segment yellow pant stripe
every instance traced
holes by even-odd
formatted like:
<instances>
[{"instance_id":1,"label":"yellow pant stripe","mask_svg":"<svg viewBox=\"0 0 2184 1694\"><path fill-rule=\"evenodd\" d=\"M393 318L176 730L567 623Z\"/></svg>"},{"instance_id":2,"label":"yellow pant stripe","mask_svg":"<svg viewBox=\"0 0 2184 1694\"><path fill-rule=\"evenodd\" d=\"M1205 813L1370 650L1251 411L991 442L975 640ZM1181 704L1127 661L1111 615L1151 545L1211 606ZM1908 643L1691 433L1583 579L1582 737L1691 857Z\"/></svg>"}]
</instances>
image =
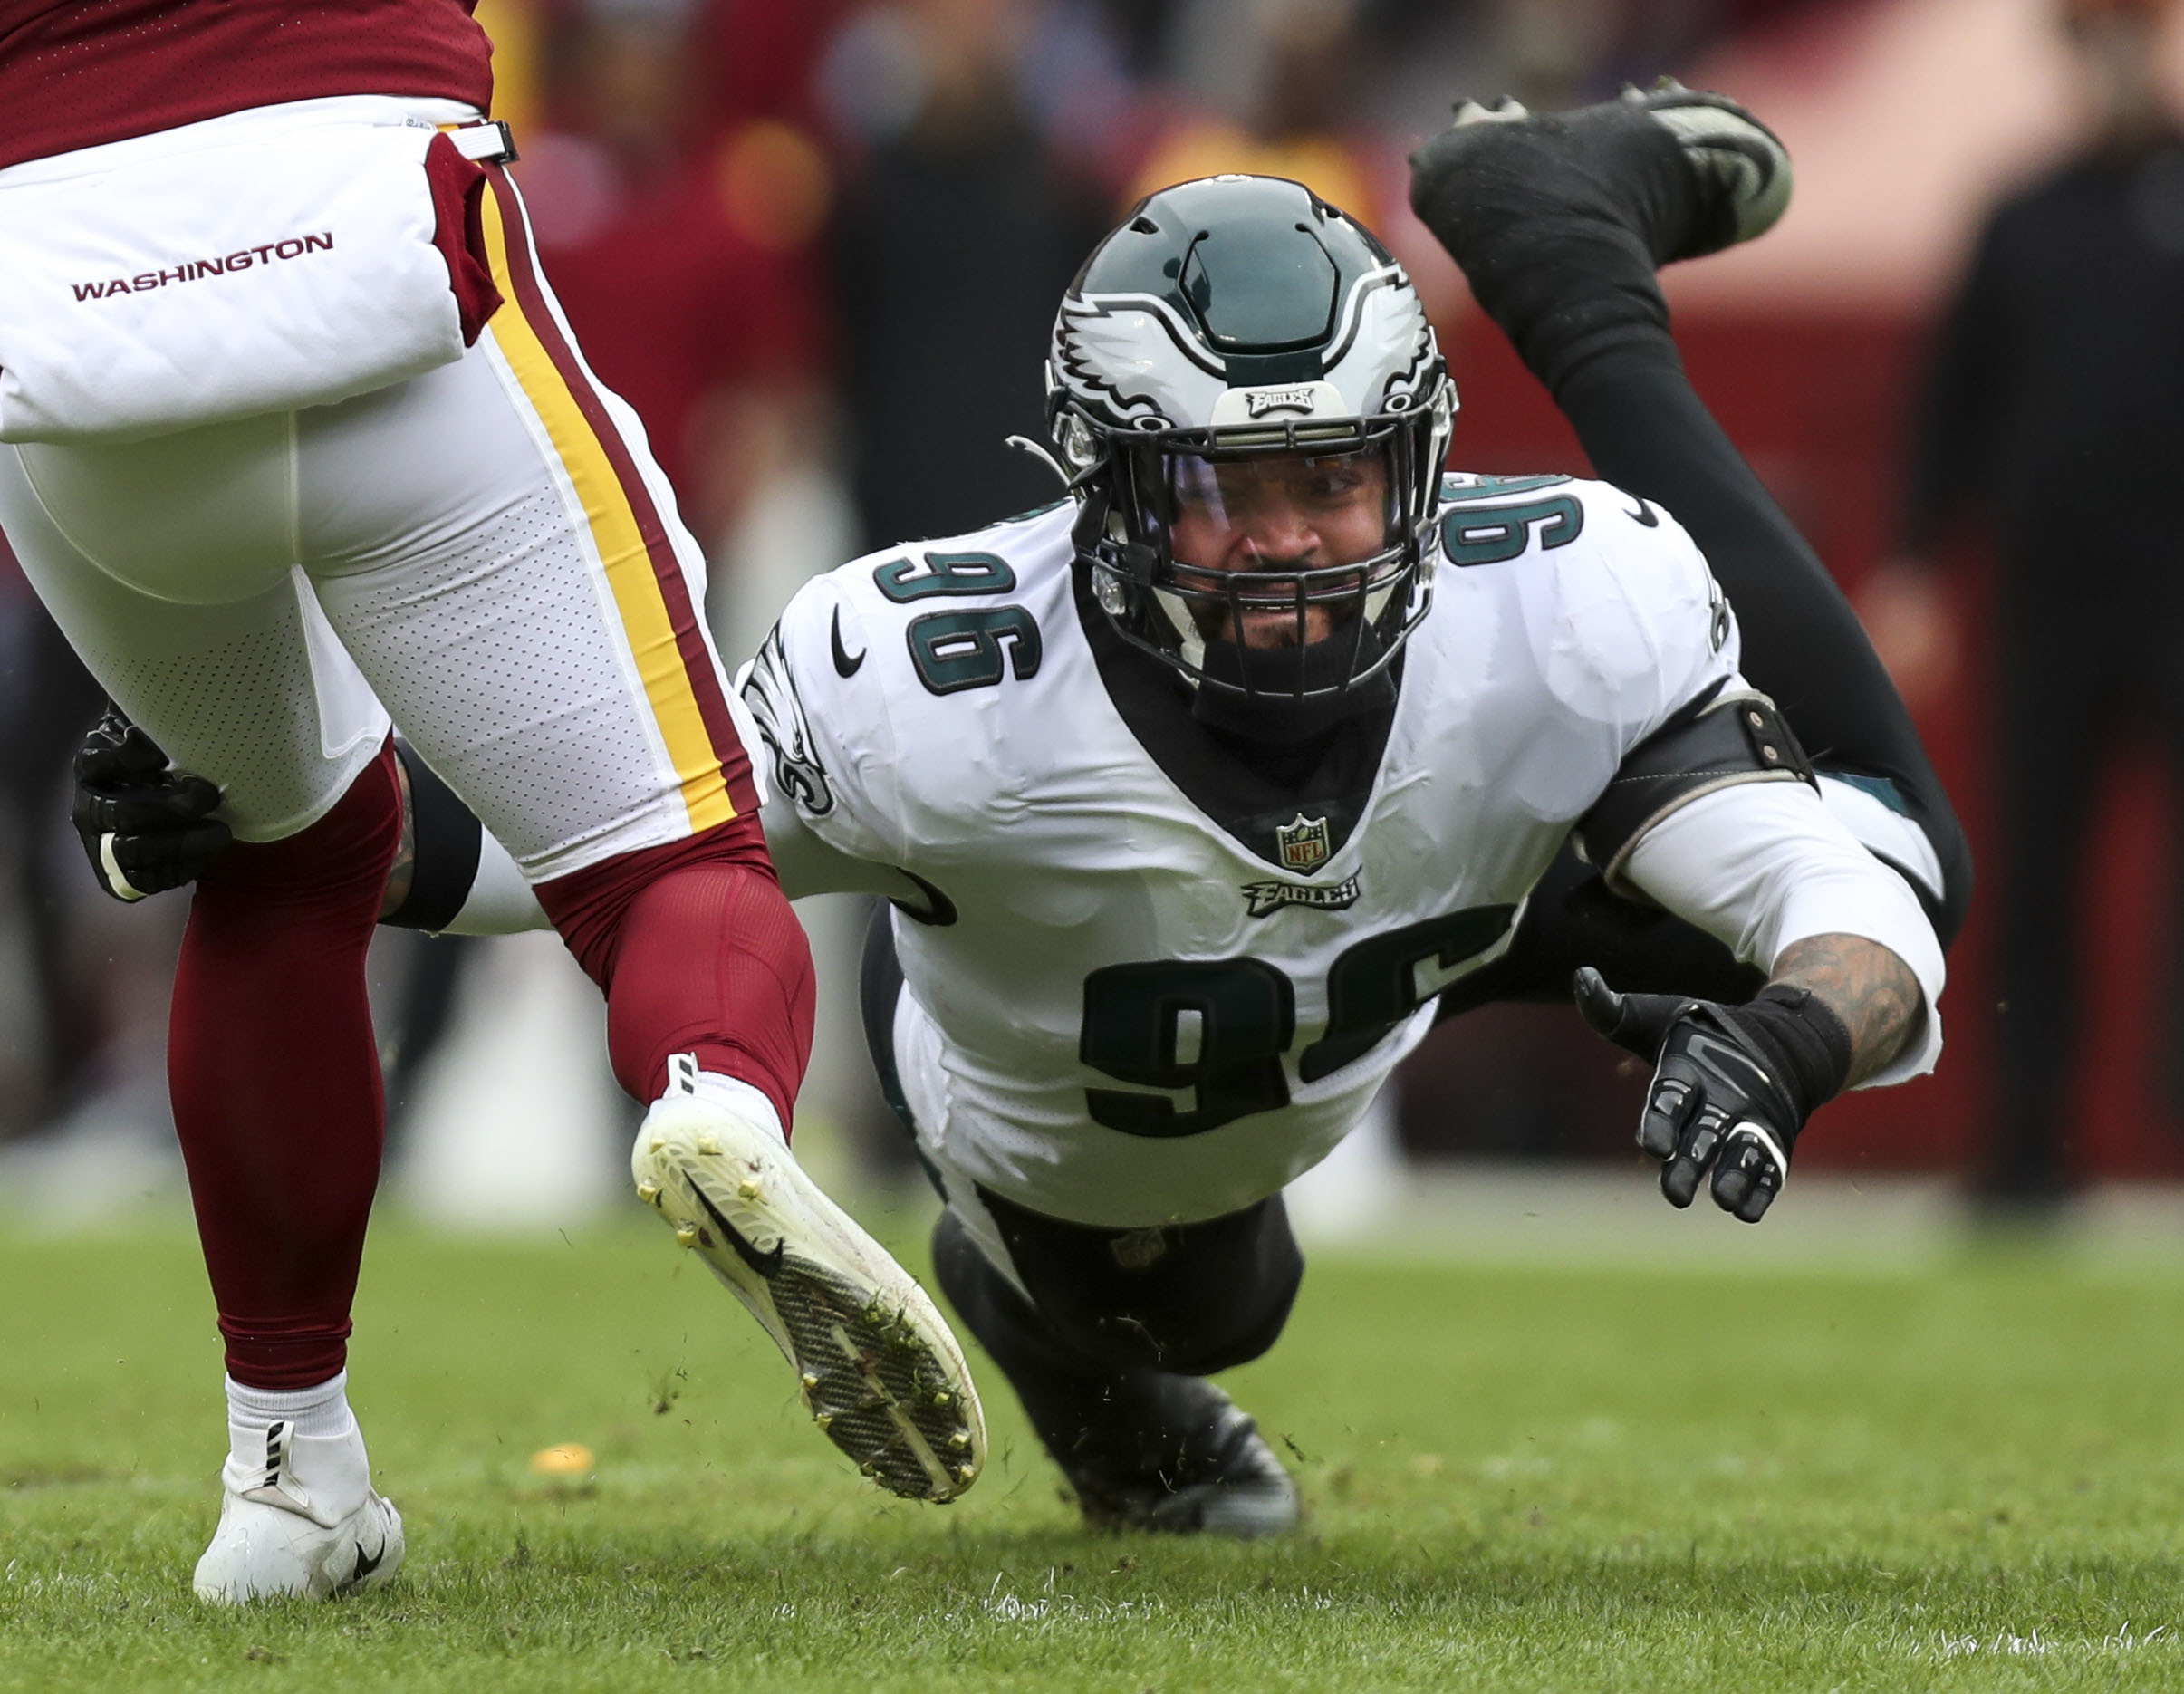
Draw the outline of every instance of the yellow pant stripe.
<instances>
[{"instance_id":1,"label":"yellow pant stripe","mask_svg":"<svg viewBox=\"0 0 2184 1694\"><path fill-rule=\"evenodd\" d=\"M524 232L517 230L521 272L511 262L510 238L502 207L503 181L495 180L482 197L483 225L490 271L506 303L486 325L538 417L580 500L649 700L678 779L693 833L726 823L736 813L656 571L673 563L656 558L622 478L571 385L582 376L566 371L541 338L541 330L563 345L530 271L531 259ZM657 544L664 554L669 544L663 534Z\"/></svg>"}]
</instances>

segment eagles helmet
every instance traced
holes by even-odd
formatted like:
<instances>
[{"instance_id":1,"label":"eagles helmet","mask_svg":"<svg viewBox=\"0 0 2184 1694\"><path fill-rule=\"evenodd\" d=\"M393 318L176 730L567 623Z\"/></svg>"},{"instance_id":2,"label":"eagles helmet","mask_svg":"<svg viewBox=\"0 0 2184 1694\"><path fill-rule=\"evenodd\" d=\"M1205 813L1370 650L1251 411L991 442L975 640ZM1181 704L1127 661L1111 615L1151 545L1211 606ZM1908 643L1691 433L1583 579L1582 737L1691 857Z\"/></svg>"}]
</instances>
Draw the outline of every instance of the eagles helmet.
<instances>
[{"instance_id":1,"label":"eagles helmet","mask_svg":"<svg viewBox=\"0 0 2184 1694\"><path fill-rule=\"evenodd\" d=\"M1457 398L1423 307L1404 270L1368 230L1298 183L1274 178L1221 175L1155 192L1094 250L1063 299L1046 369L1050 434L1082 503L1074 538L1098 603L1123 639L1174 668L1197 691L1198 714L1247 727L1301 734L1391 697L1388 667L1429 606L1439 544L1433 518Z\"/></svg>"}]
</instances>

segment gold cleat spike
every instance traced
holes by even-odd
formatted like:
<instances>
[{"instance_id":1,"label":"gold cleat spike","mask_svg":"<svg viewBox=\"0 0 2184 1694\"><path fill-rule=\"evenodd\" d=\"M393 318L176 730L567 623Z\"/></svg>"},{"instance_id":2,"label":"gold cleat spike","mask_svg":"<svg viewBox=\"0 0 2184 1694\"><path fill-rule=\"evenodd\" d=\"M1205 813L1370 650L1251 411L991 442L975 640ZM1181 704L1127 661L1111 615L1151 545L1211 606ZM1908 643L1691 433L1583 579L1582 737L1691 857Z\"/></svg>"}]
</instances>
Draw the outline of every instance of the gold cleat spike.
<instances>
[{"instance_id":1,"label":"gold cleat spike","mask_svg":"<svg viewBox=\"0 0 2184 1694\"><path fill-rule=\"evenodd\" d=\"M722 1149L717 1137L710 1135L700 1135L696 1141L696 1150L702 1156L717 1156Z\"/></svg>"},{"instance_id":2,"label":"gold cleat spike","mask_svg":"<svg viewBox=\"0 0 2184 1694\"><path fill-rule=\"evenodd\" d=\"M950 1438L950 1447L959 1450L967 1449L970 1444L970 1435L967 1429L958 1429Z\"/></svg>"},{"instance_id":3,"label":"gold cleat spike","mask_svg":"<svg viewBox=\"0 0 2184 1694\"><path fill-rule=\"evenodd\" d=\"M649 1150L655 1154L664 1151L667 1144L666 1138L662 1135L656 1134L649 1138Z\"/></svg>"},{"instance_id":4,"label":"gold cleat spike","mask_svg":"<svg viewBox=\"0 0 2184 1694\"><path fill-rule=\"evenodd\" d=\"M833 1419L833 1414L825 1412L814 1413L813 1420L815 1427L823 1433L830 1429Z\"/></svg>"},{"instance_id":5,"label":"gold cleat spike","mask_svg":"<svg viewBox=\"0 0 2184 1694\"><path fill-rule=\"evenodd\" d=\"M930 1403L937 1408L944 1408L953 1404L953 1397L947 1390L940 1390L934 1392L931 1397Z\"/></svg>"},{"instance_id":6,"label":"gold cleat spike","mask_svg":"<svg viewBox=\"0 0 2184 1694\"><path fill-rule=\"evenodd\" d=\"M698 1230L694 1225L685 1224L678 1227L675 1233L678 1243L686 1248L692 1247L698 1239Z\"/></svg>"},{"instance_id":7,"label":"gold cleat spike","mask_svg":"<svg viewBox=\"0 0 2184 1694\"><path fill-rule=\"evenodd\" d=\"M955 1473L957 1482L967 1485L972 1482L977 1474L975 1467L967 1463L959 1467Z\"/></svg>"},{"instance_id":8,"label":"gold cleat spike","mask_svg":"<svg viewBox=\"0 0 2184 1694\"><path fill-rule=\"evenodd\" d=\"M820 1379L817 1375L806 1372L803 1374L801 1378L802 1386L807 1392L820 1387Z\"/></svg>"},{"instance_id":9,"label":"gold cleat spike","mask_svg":"<svg viewBox=\"0 0 2184 1694\"><path fill-rule=\"evenodd\" d=\"M739 1183L738 1191L739 1197L747 1201L755 1201L760 1198L761 1189L758 1181L755 1179L746 1178Z\"/></svg>"},{"instance_id":10,"label":"gold cleat spike","mask_svg":"<svg viewBox=\"0 0 2184 1694\"><path fill-rule=\"evenodd\" d=\"M659 1204L661 1190L658 1185L647 1182L638 1185L636 1192L639 1198L645 1203L655 1206Z\"/></svg>"}]
</instances>

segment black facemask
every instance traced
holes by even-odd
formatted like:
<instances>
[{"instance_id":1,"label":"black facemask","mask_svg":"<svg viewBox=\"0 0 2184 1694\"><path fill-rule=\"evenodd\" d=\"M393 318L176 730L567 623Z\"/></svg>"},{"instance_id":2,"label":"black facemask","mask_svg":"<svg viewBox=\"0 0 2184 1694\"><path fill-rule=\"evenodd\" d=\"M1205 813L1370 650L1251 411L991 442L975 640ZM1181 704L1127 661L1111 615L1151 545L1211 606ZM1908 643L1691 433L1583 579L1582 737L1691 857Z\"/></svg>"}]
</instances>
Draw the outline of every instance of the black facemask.
<instances>
[{"instance_id":1,"label":"black facemask","mask_svg":"<svg viewBox=\"0 0 2184 1694\"><path fill-rule=\"evenodd\" d=\"M1344 720L1392 705L1397 696L1392 665L1343 688L1342 679L1378 660L1383 647L1369 627L1360 638L1346 630L1329 640L1298 648L1255 648L1213 639L1206 641L1201 668L1211 684L1228 683L1230 687L1199 685L1194 693L1193 716L1203 724L1237 736L1275 746L1292 746L1312 740Z\"/></svg>"}]
</instances>

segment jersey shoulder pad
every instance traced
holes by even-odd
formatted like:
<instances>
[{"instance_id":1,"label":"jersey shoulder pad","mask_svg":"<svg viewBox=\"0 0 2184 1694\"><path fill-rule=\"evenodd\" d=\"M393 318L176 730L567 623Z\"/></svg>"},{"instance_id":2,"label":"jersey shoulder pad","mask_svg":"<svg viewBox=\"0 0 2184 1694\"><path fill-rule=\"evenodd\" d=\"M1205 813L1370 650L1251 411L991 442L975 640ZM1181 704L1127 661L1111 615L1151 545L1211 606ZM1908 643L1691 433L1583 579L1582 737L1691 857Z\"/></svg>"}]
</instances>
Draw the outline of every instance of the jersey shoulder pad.
<instances>
[{"instance_id":1,"label":"jersey shoulder pad","mask_svg":"<svg viewBox=\"0 0 2184 1694\"><path fill-rule=\"evenodd\" d=\"M901 698L907 710L939 697L970 694L1030 681L1040 674L1045 658L1041 620L1050 620L1068 597L1073 510L1052 508L957 536L908 543L870 554L830 574L845 625L854 619L872 640L874 684ZM853 662L853 656L842 656L835 665Z\"/></svg>"},{"instance_id":2,"label":"jersey shoulder pad","mask_svg":"<svg viewBox=\"0 0 2184 1694\"><path fill-rule=\"evenodd\" d=\"M996 742L1015 713L977 709L986 705L1016 706L1015 692L1041 674L1045 663L1041 625L1068 607L1071 512L1034 514L959 536L910 543L870 553L808 582L791 602L745 683L745 697L769 743L775 787L790 794L823 840L845 852L902 862L911 842L948 833L941 814L971 806L994 768ZM952 697L968 708L934 718L936 705Z\"/></svg>"},{"instance_id":3,"label":"jersey shoulder pad","mask_svg":"<svg viewBox=\"0 0 2184 1694\"><path fill-rule=\"evenodd\" d=\"M1524 522L1532 532L1514 581L1533 648L1551 694L1570 711L1642 735L1736 670L1738 657L1735 619L1693 540L1664 508L1602 482L1573 480L1524 495L1518 503L1461 504L1454 509L1466 524Z\"/></svg>"},{"instance_id":4,"label":"jersey shoulder pad","mask_svg":"<svg viewBox=\"0 0 2184 1694\"><path fill-rule=\"evenodd\" d=\"M789 799L826 844L857 857L893 860L899 805L893 784L895 729L886 691L865 679L872 641L852 598L843 593L836 573L813 579L796 593L738 680L741 698L757 725L772 791Z\"/></svg>"}]
</instances>

